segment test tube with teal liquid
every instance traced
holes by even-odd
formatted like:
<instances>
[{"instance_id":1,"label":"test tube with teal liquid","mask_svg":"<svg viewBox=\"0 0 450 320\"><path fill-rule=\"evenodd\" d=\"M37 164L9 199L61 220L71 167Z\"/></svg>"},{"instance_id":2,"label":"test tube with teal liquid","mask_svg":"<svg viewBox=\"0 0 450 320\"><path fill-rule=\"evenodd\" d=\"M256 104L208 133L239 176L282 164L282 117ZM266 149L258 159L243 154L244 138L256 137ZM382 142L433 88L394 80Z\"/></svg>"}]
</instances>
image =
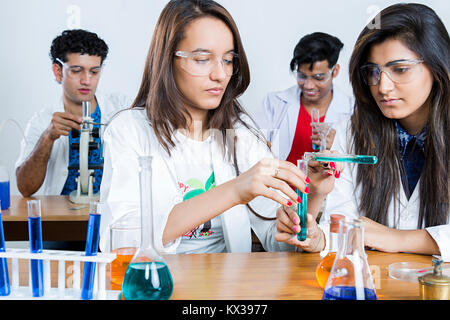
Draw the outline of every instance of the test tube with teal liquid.
<instances>
[{"instance_id":1,"label":"test tube with teal liquid","mask_svg":"<svg viewBox=\"0 0 450 320\"><path fill-rule=\"evenodd\" d=\"M306 240L307 236L307 195L306 193L302 193L300 190L296 189L297 194L300 198L302 203L298 203L297 208L297 214L299 218L301 230L300 231L297 235L297 240L302 241ZM299 159L301 160L297 160L297 162L298 168L304 172L307 177L308 171L308 161L305 159Z\"/></svg>"},{"instance_id":2,"label":"test tube with teal liquid","mask_svg":"<svg viewBox=\"0 0 450 320\"><path fill-rule=\"evenodd\" d=\"M41 204L40 200L27 200L28 210L28 225L29 237L30 249L31 253L42 253L43 246L42 243L41 211ZM44 295L43 274L43 264L42 260L34 259L30 259L30 268L32 289L32 293L33 297L40 297Z\"/></svg>"},{"instance_id":3,"label":"test tube with teal liquid","mask_svg":"<svg viewBox=\"0 0 450 320\"><path fill-rule=\"evenodd\" d=\"M7 259L5 258L0 258L0 296L7 296L10 294L10 290L9 275L8 270ZM0 252L5 252L5 244L3 226L1 213L1 209L0 212ZM1 200L0 202L0 209L1 207Z\"/></svg>"}]
</instances>

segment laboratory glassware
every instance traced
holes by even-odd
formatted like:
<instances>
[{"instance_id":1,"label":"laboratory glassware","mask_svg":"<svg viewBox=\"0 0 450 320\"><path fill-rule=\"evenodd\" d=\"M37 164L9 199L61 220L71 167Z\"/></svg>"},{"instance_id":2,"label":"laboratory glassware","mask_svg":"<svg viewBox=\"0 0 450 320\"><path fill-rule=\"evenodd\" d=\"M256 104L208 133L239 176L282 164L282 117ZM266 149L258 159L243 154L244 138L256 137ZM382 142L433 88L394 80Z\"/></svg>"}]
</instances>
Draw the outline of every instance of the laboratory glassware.
<instances>
[{"instance_id":1,"label":"laboratory glassware","mask_svg":"<svg viewBox=\"0 0 450 320\"><path fill-rule=\"evenodd\" d=\"M299 218L301 230L300 231L297 235L297 240L302 241L306 240L307 236L307 194L302 192L296 188L296 192L302 201L298 203L297 208L297 214ZM308 162L304 159L299 159L298 161L297 159L297 164L298 168L304 172L307 177L308 173Z\"/></svg>"},{"instance_id":2,"label":"laboratory glassware","mask_svg":"<svg viewBox=\"0 0 450 320\"><path fill-rule=\"evenodd\" d=\"M7 170L5 166L0 166L0 196L1 204L0 206L1 210L5 210L9 208L10 206L10 182L9 175Z\"/></svg>"},{"instance_id":3,"label":"laboratory glassware","mask_svg":"<svg viewBox=\"0 0 450 320\"><path fill-rule=\"evenodd\" d=\"M96 202L90 202L90 207L89 214L87 235L86 239L85 256L93 256L97 255L99 239L100 223L101 219L100 208L101 208L100 203ZM96 262L84 262L83 275L82 284L81 299L89 300L93 298L93 294L95 274Z\"/></svg>"},{"instance_id":4,"label":"laboratory glassware","mask_svg":"<svg viewBox=\"0 0 450 320\"><path fill-rule=\"evenodd\" d=\"M155 248L155 244L154 231L155 227L153 218L154 214L152 206L152 156L139 157L140 175L140 202L141 224L141 240L140 245L129 265L123 280L122 291L123 297L127 300L166 300L171 297L173 290L173 280L169 269L164 259Z\"/></svg>"},{"instance_id":5,"label":"laboratory glassware","mask_svg":"<svg viewBox=\"0 0 450 320\"><path fill-rule=\"evenodd\" d=\"M340 220L339 224L338 251L323 294L322 300L376 300L377 297L373 280L367 260L367 256L364 249L364 228L360 219L354 219L349 221Z\"/></svg>"},{"instance_id":6,"label":"laboratory glassware","mask_svg":"<svg viewBox=\"0 0 450 320\"><path fill-rule=\"evenodd\" d=\"M329 275L335 259L338 248L339 222L340 220L345 219L345 215L335 214L330 214L329 235L329 247L327 255L321 260L316 268L316 278L320 287L325 288Z\"/></svg>"},{"instance_id":7,"label":"laboratory glassware","mask_svg":"<svg viewBox=\"0 0 450 320\"><path fill-rule=\"evenodd\" d=\"M320 110L316 108L312 108L311 111L311 125L313 128L317 128L317 126L320 122ZM313 150L314 150L318 151L320 146L313 143L312 146Z\"/></svg>"},{"instance_id":8,"label":"laboratory glassware","mask_svg":"<svg viewBox=\"0 0 450 320\"><path fill-rule=\"evenodd\" d=\"M8 269L7 260L6 258L0 258L0 296L8 296L10 293L10 286ZM0 212L0 252L5 252L5 247L4 232L2 218L1 209ZM0 208L1 206L1 199L0 201Z\"/></svg>"},{"instance_id":9,"label":"laboratory glassware","mask_svg":"<svg viewBox=\"0 0 450 320\"><path fill-rule=\"evenodd\" d=\"M140 245L141 232L140 219L138 216L127 215L125 215L112 225L110 229L110 252L116 254L116 259L111 262L111 290L122 290L122 282L129 264Z\"/></svg>"},{"instance_id":10,"label":"laboratory glassware","mask_svg":"<svg viewBox=\"0 0 450 320\"><path fill-rule=\"evenodd\" d=\"M28 225L29 235L30 253L42 253L42 237L41 214L41 204L40 200L27 200L28 210ZM43 261L38 259L30 259L30 269L31 275L32 293L33 297L40 297L44 295L43 274Z\"/></svg>"}]
</instances>

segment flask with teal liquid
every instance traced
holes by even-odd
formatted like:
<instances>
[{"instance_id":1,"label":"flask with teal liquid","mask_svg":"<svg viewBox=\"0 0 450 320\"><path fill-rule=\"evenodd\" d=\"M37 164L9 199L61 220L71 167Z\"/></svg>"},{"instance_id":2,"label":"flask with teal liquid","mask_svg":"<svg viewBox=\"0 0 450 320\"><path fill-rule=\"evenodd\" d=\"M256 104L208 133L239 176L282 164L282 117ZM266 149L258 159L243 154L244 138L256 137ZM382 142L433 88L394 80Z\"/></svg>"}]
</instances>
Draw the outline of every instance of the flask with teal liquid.
<instances>
[{"instance_id":1,"label":"flask with teal liquid","mask_svg":"<svg viewBox=\"0 0 450 320\"><path fill-rule=\"evenodd\" d=\"M133 257L124 276L122 287L123 297L127 300L167 300L171 297L173 290L173 280L169 269L163 258L155 248L154 241L154 225L152 205L152 174L151 169L152 157L147 156L145 157L139 157L140 173L140 199L141 227L141 243L139 248Z\"/></svg>"}]
</instances>

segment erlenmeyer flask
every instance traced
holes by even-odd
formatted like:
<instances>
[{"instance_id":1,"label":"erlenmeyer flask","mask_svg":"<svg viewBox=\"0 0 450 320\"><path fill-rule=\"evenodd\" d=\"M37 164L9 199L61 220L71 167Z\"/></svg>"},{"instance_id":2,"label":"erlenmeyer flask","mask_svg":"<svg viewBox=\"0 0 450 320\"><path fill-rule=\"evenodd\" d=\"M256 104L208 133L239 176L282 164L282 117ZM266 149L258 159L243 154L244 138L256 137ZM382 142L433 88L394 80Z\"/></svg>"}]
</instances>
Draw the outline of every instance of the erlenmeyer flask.
<instances>
[{"instance_id":1,"label":"erlenmeyer flask","mask_svg":"<svg viewBox=\"0 0 450 320\"><path fill-rule=\"evenodd\" d=\"M373 281L364 248L364 232L361 220L355 219L351 221L339 220L339 245L336 257L322 297L323 300L376 300L377 298Z\"/></svg>"},{"instance_id":2,"label":"erlenmeyer flask","mask_svg":"<svg viewBox=\"0 0 450 320\"><path fill-rule=\"evenodd\" d=\"M173 290L173 282L170 271L162 256L156 250L154 244L154 225L152 205L152 178L151 167L152 157L148 156L144 157L139 157L140 173L140 199L141 227L141 242L139 247L132 259L125 274L122 287L122 292L125 299L130 300L166 300L171 297Z\"/></svg>"}]
</instances>

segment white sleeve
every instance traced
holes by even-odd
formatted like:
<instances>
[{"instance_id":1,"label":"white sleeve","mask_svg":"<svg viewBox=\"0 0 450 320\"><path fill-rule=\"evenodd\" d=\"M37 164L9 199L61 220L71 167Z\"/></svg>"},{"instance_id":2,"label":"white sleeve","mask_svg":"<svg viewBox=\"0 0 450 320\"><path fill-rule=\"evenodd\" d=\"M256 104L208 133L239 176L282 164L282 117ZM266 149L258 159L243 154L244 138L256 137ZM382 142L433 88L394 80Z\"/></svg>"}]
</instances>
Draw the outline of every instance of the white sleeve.
<instances>
[{"instance_id":1,"label":"white sleeve","mask_svg":"<svg viewBox=\"0 0 450 320\"><path fill-rule=\"evenodd\" d=\"M447 225L442 225L430 227L426 228L427 232L431 235L436 242L440 250L441 257L444 262L450 262L450 224L445 224Z\"/></svg>"},{"instance_id":2,"label":"white sleeve","mask_svg":"<svg viewBox=\"0 0 450 320\"><path fill-rule=\"evenodd\" d=\"M140 218L139 208L140 198L139 170L138 157L144 155L151 155L151 148L149 138L147 132L141 128L143 124L131 117L125 115L122 117L120 116L112 121L105 131L104 136L104 146L105 146L103 175L100 192L101 196L101 200L104 204L104 211L102 212L100 246L102 250L109 250L109 229L112 224L127 214L130 217ZM157 250L162 253L173 253L179 243L179 239L165 246L162 243L162 235L165 228L168 216L173 207L174 203L167 203L167 206L159 212L154 212L155 225L153 230L155 235L155 245ZM124 113L137 112L139 111L125 111ZM155 207L155 201L157 201L154 196L153 207ZM155 190L151 190L155 194Z\"/></svg>"},{"instance_id":3,"label":"white sleeve","mask_svg":"<svg viewBox=\"0 0 450 320\"><path fill-rule=\"evenodd\" d=\"M40 138L42 134L50 123L50 120L44 117L42 113L36 113L29 121L24 132L24 137L21 142L20 154L15 164L15 170L23 164L23 163L29 156L32 152Z\"/></svg>"}]
</instances>

